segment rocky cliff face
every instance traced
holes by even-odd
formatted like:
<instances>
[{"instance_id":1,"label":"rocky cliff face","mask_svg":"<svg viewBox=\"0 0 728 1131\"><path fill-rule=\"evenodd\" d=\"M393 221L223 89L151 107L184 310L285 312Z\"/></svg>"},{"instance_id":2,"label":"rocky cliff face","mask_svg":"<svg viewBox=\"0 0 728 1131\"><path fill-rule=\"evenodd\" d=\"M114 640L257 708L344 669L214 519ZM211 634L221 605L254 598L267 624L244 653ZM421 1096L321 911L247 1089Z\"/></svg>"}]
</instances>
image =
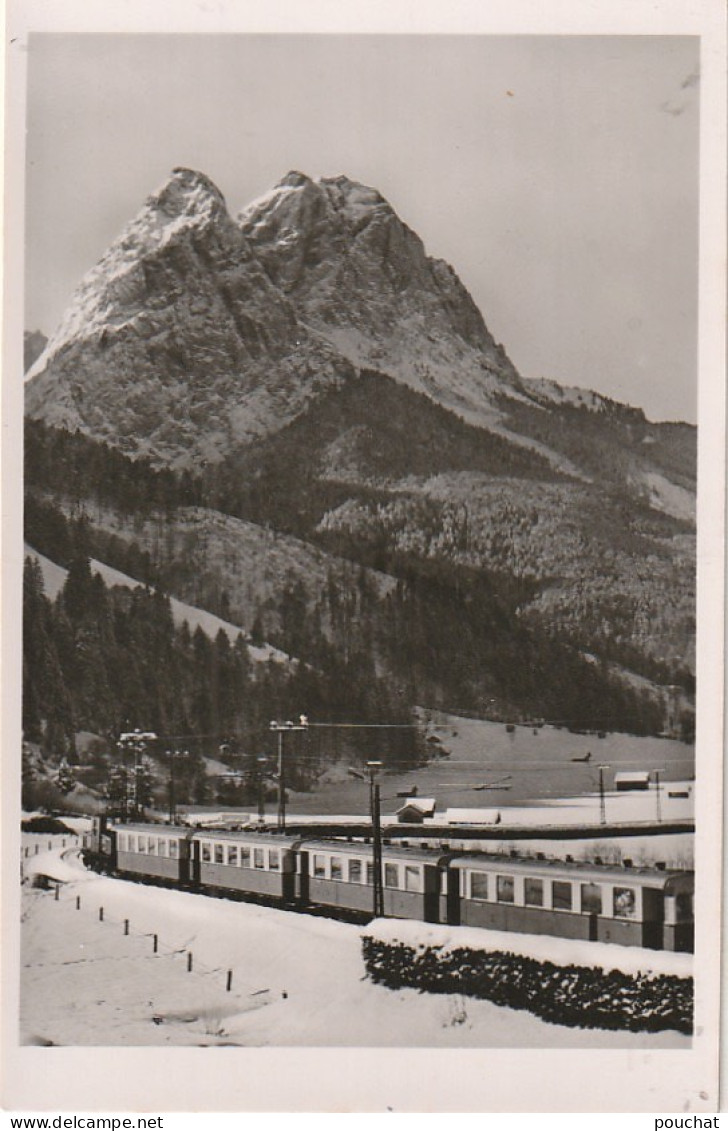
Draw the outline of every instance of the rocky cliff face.
<instances>
[{"instance_id":1,"label":"rocky cliff face","mask_svg":"<svg viewBox=\"0 0 728 1131\"><path fill-rule=\"evenodd\" d=\"M352 367L300 323L290 302L268 277L247 241L227 212L223 197L205 176L178 168L163 187L154 194L81 284L59 328L29 374L26 395L27 413L55 425L77 429L163 463L195 465L201 459L213 462L239 444L293 417L316 391L344 379Z\"/></svg>"},{"instance_id":2,"label":"rocky cliff face","mask_svg":"<svg viewBox=\"0 0 728 1131\"><path fill-rule=\"evenodd\" d=\"M521 380L500 346L496 345L472 299L450 266L427 256L421 239L408 228L378 192L342 176L313 180L297 172L290 173L273 191L249 206L240 216L241 227L275 285L294 303L300 317L356 365L384 371L477 424L499 418L491 400L493 392L518 392Z\"/></svg>"},{"instance_id":3,"label":"rocky cliff face","mask_svg":"<svg viewBox=\"0 0 728 1131\"><path fill-rule=\"evenodd\" d=\"M216 187L200 173L178 168L146 204L80 285L60 326L29 374L26 401L28 414L55 425L77 429L163 463L192 466L201 459L214 463L251 438L269 433L294 418L317 394L348 379L360 366L375 366L477 424L497 424L503 415L494 404L494 394L519 395L520 380L501 348L495 344L469 294L448 265L427 257L421 242L377 192L341 177L315 181L291 172L270 194L249 206L235 223Z\"/></svg>"}]
</instances>

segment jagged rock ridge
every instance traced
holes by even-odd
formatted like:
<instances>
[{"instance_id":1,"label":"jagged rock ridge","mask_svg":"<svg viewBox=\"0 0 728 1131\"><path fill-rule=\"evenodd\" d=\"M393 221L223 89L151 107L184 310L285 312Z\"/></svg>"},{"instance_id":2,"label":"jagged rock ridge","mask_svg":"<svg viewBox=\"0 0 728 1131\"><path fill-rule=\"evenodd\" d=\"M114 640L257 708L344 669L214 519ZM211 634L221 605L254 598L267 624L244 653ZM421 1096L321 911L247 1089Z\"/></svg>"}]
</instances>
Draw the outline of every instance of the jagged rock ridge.
<instances>
[{"instance_id":1,"label":"jagged rock ridge","mask_svg":"<svg viewBox=\"0 0 728 1131\"><path fill-rule=\"evenodd\" d=\"M299 322L289 301L271 282L226 209L222 196L206 176L179 168L146 204L80 285L65 316L46 349L28 375L26 412L56 425L77 429L163 463L193 463L201 458L215 461L236 445L294 416L316 389L344 379L352 367Z\"/></svg>"},{"instance_id":2,"label":"jagged rock ridge","mask_svg":"<svg viewBox=\"0 0 728 1131\"><path fill-rule=\"evenodd\" d=\"M377 367L479 425L496 425L503 415L494 403L494 394L519 395L519 376L487 330L469 294L446 263L427 258L421 242L377 192L340 177L315 181L296 173L289 174L268 196L250 205L237 223L229 216L223 197L206 176L187 169L176 169L81 283L57 331L30 372L26 392L26 413L56 425L74 428L160 462L191 465L202 459L215 462L252 437L272 432L294 417L319 393L346 380L363 364Z\"/></svg>"}]
</instances>

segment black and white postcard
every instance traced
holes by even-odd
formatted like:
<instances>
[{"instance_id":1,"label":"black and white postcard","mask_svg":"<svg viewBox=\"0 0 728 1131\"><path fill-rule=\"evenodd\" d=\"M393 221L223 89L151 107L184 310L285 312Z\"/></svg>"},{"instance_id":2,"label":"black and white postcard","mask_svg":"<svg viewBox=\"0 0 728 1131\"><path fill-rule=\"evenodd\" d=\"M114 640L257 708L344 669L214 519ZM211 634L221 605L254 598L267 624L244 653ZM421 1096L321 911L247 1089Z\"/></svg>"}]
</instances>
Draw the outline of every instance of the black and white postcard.
<instances>
[{"instance_id":1,"label":"black and white postcard","mask_svg":"<svg viewBox=\"0 0 728 1131\"><path fill-rule=\"evenodd\" d=\"M720 965L723 657L725 16L717 2L539 5L168 3L11 3L8 15L4 363L4 940L5 1107L28 1110L536 1112L717 1111Z\"/></svg>"}]
</instances>

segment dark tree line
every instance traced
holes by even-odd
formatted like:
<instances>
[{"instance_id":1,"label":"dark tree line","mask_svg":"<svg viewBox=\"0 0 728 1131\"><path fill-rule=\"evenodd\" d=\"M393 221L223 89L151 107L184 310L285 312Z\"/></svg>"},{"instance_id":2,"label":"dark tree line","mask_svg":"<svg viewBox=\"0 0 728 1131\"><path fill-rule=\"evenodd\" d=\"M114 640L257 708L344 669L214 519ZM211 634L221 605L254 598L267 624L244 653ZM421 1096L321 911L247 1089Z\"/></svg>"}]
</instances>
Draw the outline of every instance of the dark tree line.
<instances>
[{"instance_id":1,"label":"dark tree line","mask_svg":"<svg viewBox=\"0 0 728 1131\"><path fill-rule=\"evenodd\" d=\"M176 506L226 499L228 507L310 537L310 524L332 491L344 488L317 481L314 465L292 458L306 448L293 426L286 438L261 442L254 475L250 455L196 479L187 472L160 471L94 441L28 421L26 447L26 538L33 547L69 569L70 592L81 583L85 595L72 619L65 591L48 611L39 601L32 615L53 638L54 648L28 677L28 724L37 730L40 719L69 744L75 728L111 734L129 719L163 734L238 735L247 743L273 718L305 711L312 719L409 721L413 706L457 708L505 719L540 717L578 727L656 733L662 728L661 708L654 700L611 679L605 666L587 662L577 647L519 619L517 606L528 596L514 579L466 569L448 561L403 554L392 547L338 541L335 549L352 559L386 569L397 581L390 591L377 587L362 568L356 585L331 580L325 591L315 596L294 579L259 609L251 628L254 643L271 642L302 661L297 666L259 665L251 673L246 645L173 628L167 600L154 587L175 591L170 575L185 562L153 560L146 549L92 525L85 509L95 503L173 523ZM145 582L151 589L111 593L79 563L92 555ZM77 496L76 517L67 517L47 498L61 483L66 498ZM416 758L415 743L395 740L389 757ZM54 690L50 712L36 707L38 682ZM205 606L226 618L221 597ZM371 457L392 459L389 446ZM339 410L332 401L330 427ZM307 439L306 422L296 426Z\"/></svg>"},{"instance_id":2,"label":"dark tree line","mask_svg":"<svg viewBox=\"0 0 728 1131\"><path fill-rule=\"evenodd\" d=\"M151 588L109 589L91 569L87 556L72 557L65 582L54 602L46 596L37 559L25 559L23 595L24 641L23 682L23 725L25 738L54 758L76 762L76 736L81 730L105 737L110 761L115 758L118 734L138 728L161 736L150 753L160 760L160 773L166 775L165 762L177 749L180 758L177 773L184 790L201 799L202 755L221 760L243 777L251 775L246 759L274 753L269 720L294 718L303 711L318 721L413 722L409 711L391 692L388 683L369 671L363 680L360 656L343 663L334 651L321 650L316 665L272 661L253 663L242 634L233 641L221 630L213 640L198 627L192 633L186 623L174 625L168 597ZM289 785L307 788L334 755L356 759L371 756L365 731L335 742L328 733L309 738L292 761ZM391 764L414 764L422 755L415 729L392 733L376 753Z\"/></svg>"}]
</instances>

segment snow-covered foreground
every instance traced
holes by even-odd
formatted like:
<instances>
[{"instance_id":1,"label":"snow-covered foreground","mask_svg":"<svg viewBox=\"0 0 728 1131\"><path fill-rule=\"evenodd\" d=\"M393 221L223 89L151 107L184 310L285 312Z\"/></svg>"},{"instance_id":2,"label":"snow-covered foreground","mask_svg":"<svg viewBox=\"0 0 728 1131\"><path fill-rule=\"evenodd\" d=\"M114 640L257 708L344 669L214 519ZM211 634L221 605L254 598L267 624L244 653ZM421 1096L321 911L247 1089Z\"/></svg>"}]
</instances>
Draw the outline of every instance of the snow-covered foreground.
<instances>
[{"instance_id":1,"label":"snow-covered foreground","mask_svg":"<svg viewBox=\"0 0 728 1131\"><path fill-rule=\"evenodd\" d=\"M46 852L26 862L26 876L45 875L60 880L59 895L24 884L21 971L21 1039L24 1044L85 1045L396 1046L406 1047L601 1048L690 1048L690 1039L675 1033L639 1034L576 1030L543 1022L530 1014L455 995L427 995L412 990L392 991L367 981L361 954L361 928L334 921L135 884L85 872L74 850ZM226 990L228 971L232 971L232 989ZM153 935L159 936L155 955Z\"/></svg>"}]
</instances>

